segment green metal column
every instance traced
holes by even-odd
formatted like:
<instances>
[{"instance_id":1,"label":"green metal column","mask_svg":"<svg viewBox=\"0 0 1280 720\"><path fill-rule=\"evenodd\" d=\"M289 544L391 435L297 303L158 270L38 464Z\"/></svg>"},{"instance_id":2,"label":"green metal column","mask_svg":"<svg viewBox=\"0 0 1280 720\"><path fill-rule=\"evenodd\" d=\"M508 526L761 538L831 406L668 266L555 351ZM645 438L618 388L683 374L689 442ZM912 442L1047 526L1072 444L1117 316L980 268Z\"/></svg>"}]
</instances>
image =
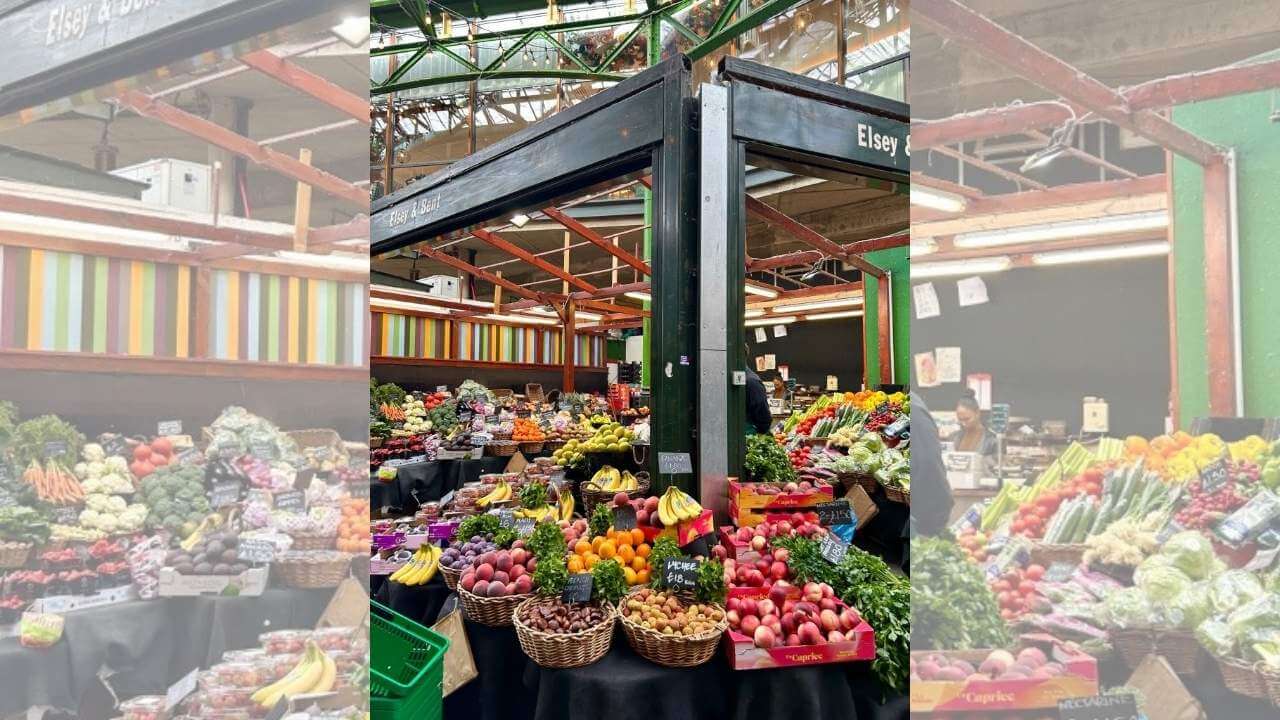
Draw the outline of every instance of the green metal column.
<instances>
[{"instance_id":1,"label":"green metal column","mask_svg":"<svg viewBox=\"0 0 1280 720\"><path fill-rule=\"evenodd\" d=\"M660 38L661 32L661 19L655 15L645 20L647 65L652 66L661 60ZM643 232L644 258L652 267L652 237L653 219L652 196L648 189L641 187L640 192L644 202L644 220L645 228ZM643 357L641 383L651 388L651 326L650 318L645 318L642 327L642 349ZM645 309L651 309L651 303L644 303Z\"/></svg>"}]
</instances>

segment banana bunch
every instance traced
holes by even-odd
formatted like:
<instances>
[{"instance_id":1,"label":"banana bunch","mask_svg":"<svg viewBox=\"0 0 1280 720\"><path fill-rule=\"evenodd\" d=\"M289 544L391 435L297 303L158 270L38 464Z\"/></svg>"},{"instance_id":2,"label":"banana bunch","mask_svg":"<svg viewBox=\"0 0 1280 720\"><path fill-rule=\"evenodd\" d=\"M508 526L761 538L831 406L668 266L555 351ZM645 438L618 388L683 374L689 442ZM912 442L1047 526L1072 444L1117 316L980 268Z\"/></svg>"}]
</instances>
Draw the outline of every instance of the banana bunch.
<instances>
[{"instance_id":1,"label":"banana bunch","mask_svg":"<svg viewBox=\"0 0 1280 720\"><path fill-rule=\"evenodd\" d=\"M561 492L558 504L558 520L568 521L572 521L575 508L575 501L572 493L567 490Z\"/></svg>"},{"instance_id":2,"label":"banana bunch","mask_svg":"<svg viewBox=\"0 0 1280 720\"><path fill-rule=\"evenodd\" d=\"M283 678L256 691L250 698L263 709L272 709L281 699L306 694L324 693L332 690L336 680L336 665L333 659L322 650L312 641L308 641L303 657L295 667Z\"/></svg>"},{"instance_id":3,"label":"banana bunch","mask_svg":"<svg viewBox=\"0 0 1280 720\"><path fill-rule=\"evenodd\" d=\"M423 585L430 581L437 572L442 551L436 545L424 544L417 550L409 561L389 577L391 581L410 586Z\"/></svg>"},{"instance_id":4,"label":"banana bunch","mask_svg":"<svg viewBox=\"0 0 1280 720\"><path fill-rule=\"evenodd\" d=\"M703 509L699 503L687 494L674 486L670 486L659 500L658 505L659 518L664 526L672 526L682 521L692 520L700 515Z\"/></svg>"},{"instance_id":5,"label":"banana bunch","mask_svg":"<svg viewBox=\"0 0 1280 720\"><path fill-rule=\"evenodd\" d=\"M522 508L516 509L513 513L513 517L518 518L531 518L540 523L549 520L559 520L558 511L549 505L544 505L540 507L531 509Z\"/></svg>"},{"instance_id":6,"label":"banana bunch","mask_svg":"<svg viewBox=\"0 0 1280 720\"><path fill-rule=\"evenodd\" d=\"M479 499L476 503L478 507L484 508L489 506L494 503L507 501L511 499L513 495L510 485L504 480L499 482L495 488L490 493Z\"/></svg>"},{"instance_id":7,"label":"banana bunch","mask_svg":"<svg viewBox=\"0 0 1280 720\"><path fill-rule=\"evenodd\" d=\"M638 479L628 471L620 472L611 466L605 465L586 483L586 489L594 491L621 492L629 492L638 489Z\"/></svg>"}]
</instances>

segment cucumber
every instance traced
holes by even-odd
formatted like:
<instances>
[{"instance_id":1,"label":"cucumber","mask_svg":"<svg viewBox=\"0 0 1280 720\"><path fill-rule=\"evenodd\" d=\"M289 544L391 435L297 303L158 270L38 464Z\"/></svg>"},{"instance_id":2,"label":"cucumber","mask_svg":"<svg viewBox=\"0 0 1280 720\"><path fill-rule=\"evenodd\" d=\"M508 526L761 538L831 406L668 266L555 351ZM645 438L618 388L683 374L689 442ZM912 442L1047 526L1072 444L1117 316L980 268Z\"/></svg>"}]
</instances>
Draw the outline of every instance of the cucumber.
<instances>
[{"instance_id":1,"label":"cucumber","mask_svg":"<svg viewBox=\"0 0 1280 720\"><path fill-rule=\"evenodd\" d=\"M1111 510L1113 506L1113 498L1107 496L1103 501L1096 516L1091 524L1090 535L1095 535L1103 531L1109 524L1109 518Z\"/></svg>"}]
</instances>

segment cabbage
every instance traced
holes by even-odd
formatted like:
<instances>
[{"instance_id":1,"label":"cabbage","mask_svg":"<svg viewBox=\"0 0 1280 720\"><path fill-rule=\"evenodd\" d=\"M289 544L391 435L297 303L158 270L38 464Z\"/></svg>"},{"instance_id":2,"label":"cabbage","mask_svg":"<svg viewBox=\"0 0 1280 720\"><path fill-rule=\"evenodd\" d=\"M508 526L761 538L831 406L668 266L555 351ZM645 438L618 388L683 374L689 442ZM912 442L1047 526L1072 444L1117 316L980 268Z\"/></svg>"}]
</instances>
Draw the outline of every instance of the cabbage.
<instances>
[{"instance_id":1,"label":"cabbage","mask_svg":"<svg viewBox=\"0 0 1280 720\"><path fill-rule=\"evenodd\" d=\"M1209 578L1213 572L1215 555L1212 545L1206 537L1197 531L1183 531L1169 538L1161 549L1160 554L1168 558L1176 568L1193 580L1203 580Z\"/></svg>"},{"instance_id":2,"label":"cabbage","mask_svg":"<svg viewBox=\"0 0 1280 720\"><path fill-rule=\"evenodd\" d=\"M1161 561L1153 562L1149 559L1139 566L1135 572L1134 579L1135 585L1142 590L1147 600L1156 605L1164 604L1172 600L1189 586L1191 581L1185 574L1172 565Z\"/></svg>"},{"instance_id":3,"label":"cabbage","mask_svg":"<svg viewBox=\"0 0 1280 720\"><path fill-rule=\"evenodd\" d=\"M1210 586L1209 581L1193 582L1174 598L1167 608L1166 616L1170 624L1180 629L1191 630L1198 626L1209 617L1213 610L1209 592Z\"/></svg>"},{"instance_id":4,"label":"cabbage","mask_svg":"<svg viewBox=\"0 0 1280 720\"><path fill-rule=\"evenodd\" d=\"M1267 593L1256 576L1246 570L1230 570L1213 579L1210 589L1210 600L1216 613L1228 614Z\"/></svg>"},{"instance_id":5,"label":"cabbage","mask_svg":"<svg viewBox=\"0 0 1280 720\"><path fill-rule=\"evenodd\" d=\"M1110 627L1121 629L1144 627L1150 626L1153 614L1151 606L1143 592L1137 588L1124 588L1113 593L1104 601L1103 606L1102 617Z\"/></svg>"},{"instance_id":6,"label":"cabbage","mask_svg":"<svg viewBox=\"0 0 1280 720\"><path fill-rule=\"evenodd\" d=\"M1234 638L1240 647L1249 647L1256 643L1280 642L1280 596L1270 595L1262 595L1231 613L1227 620Z\"/></svg>"},{"instance_id":7,"label":"cabbage","mask_svg":"<svg viewBox=\"0 0 1280 720\"><path fill-rule=\"evenodd\" d=\"M1226 620L1220 617L1213 617L1201 623L1193 633L1199 642L1208 652L1216 657L1229 657L1234 654L1235 644L1231 629Z\"/></svg>"}]
</instances>

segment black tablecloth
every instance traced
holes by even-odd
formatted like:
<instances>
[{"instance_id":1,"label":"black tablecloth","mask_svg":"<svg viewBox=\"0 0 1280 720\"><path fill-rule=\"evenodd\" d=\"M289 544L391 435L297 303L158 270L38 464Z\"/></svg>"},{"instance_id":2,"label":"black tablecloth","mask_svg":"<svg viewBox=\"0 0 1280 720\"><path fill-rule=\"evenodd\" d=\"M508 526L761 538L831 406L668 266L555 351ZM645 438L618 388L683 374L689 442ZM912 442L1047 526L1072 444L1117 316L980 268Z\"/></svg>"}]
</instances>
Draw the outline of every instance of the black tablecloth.
<instances>
[{"instance_id":1,"label":"black tablecloth","mask_svg":"<svg viewBox=\"0 0 1280 720\"><path fill-rule=\"evenodd\" d=\"M375 478L371 479L370 506L376 510L388 507L397 508L406 515L417 511L419 503L437 500L466 483L477 481L482 474L502 473L511 459L506 457L484 457L477 460L446 460L415 463L398 466L396 479L390 482L383 482Z\"/></svg>"},{"instance_id":2,"label":"black tablecloth","mask_svg":"<svg viewBox=\"0 0 1280 720\"><path fill-rule=\"evenodd\" d=\"M260 597L207 596L132 602L66 613L63 639L50 649L22 648L17 638L0 639L0 716L6 716L36 705L75 709L83 692L94 683L102 669L111 674L109 682L120 697L164 693L168 686L196 667L205 667L217 661L225 650L257 647L259 634L270 630L314 626L330 600L333 590L269 589Z\"/></svg>"},{"instance_id":3,"label":"black tablecloth","mask_svg":"<svg viewBox=\"0 0 1280 720\"><path fill-rule=\"evenodd\" d=\"M769 670L734 671L721 653L698 668L672 669L656 665L634 654L619 628L608 656L591 666L569 670L545 670L530 662L520 648L513 628L493 628L467 621L466 627L479 676L445 699L445 718L485 720L593 720L606 717L612 720L651 720L656 717L684 720L745 720L799 716L889 720L907 717L907 698L899 696L881 705L881 689L865 663L849 663ZM439 576L425 586L412 587L386 582L377 592L377 599L401 613L425 625L434 624L442 606L451 595Z\"/></svg>"}]
</instances>

